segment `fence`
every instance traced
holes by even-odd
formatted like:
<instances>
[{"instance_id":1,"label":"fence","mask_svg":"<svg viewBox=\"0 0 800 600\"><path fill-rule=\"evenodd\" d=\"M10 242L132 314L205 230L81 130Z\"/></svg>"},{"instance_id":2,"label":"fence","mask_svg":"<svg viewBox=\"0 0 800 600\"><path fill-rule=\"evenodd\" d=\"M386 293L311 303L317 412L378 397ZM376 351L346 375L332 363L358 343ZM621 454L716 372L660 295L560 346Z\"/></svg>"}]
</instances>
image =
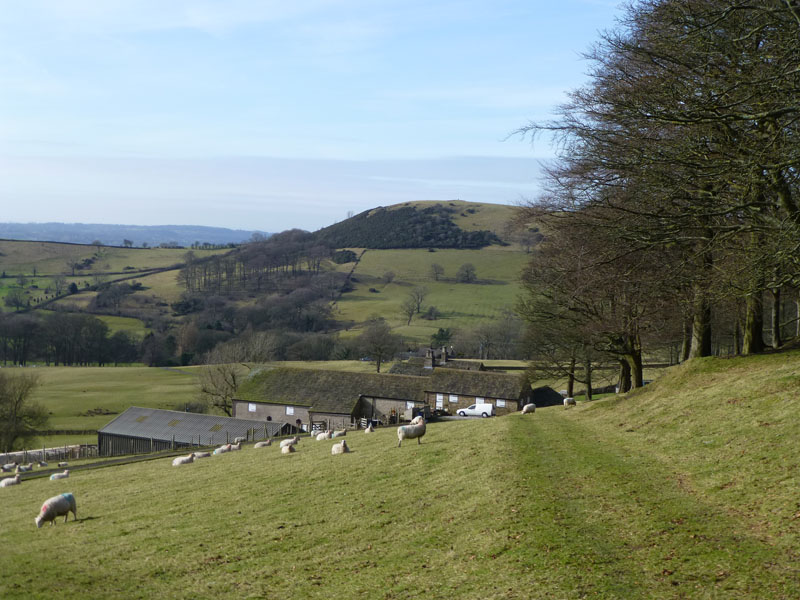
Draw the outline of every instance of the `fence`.
<instances>
[{"instance_id":1,"label":"fence","mask_svg":"<svg viewBox=\"0 0 800 600\"><path fill-rule=\"evenodd\" d=\"M17 464L25 464L31 462L46 461L57 461L72 460L82 458L98 457L98 445L80 445L68 445L57 447L34 449L24 449L20 451L0 454L0 464L16 463Z\"/></svg>"}]
</instances>

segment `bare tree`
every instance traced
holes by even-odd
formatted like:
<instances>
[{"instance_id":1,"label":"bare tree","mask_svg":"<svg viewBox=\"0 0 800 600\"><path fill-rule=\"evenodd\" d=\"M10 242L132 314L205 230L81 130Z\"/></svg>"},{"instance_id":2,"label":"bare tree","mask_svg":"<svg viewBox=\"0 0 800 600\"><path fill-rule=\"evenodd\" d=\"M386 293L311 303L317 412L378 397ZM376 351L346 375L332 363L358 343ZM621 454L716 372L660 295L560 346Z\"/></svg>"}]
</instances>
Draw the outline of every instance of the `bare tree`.
<instances>
[{"instance_id":1,"label":"bare tree","mask_svg":"<svg viewBox=\"0 0 800 600\"><path fill-rule=\"evenodd\" d=\"M45 426L48 420L47 412L44 408L30 400L30 396L39 383L36 375L26 374L11 374L4 369L0 374L0 449L5 452L11 451L21 443L36 436L37 431Z\"/></svg>"},{"instance_id":2,"label":"bare tree","mask_svg":"<svg viewBox=\"0 0 800 600\"><path fill-rule=\"evenodd\" d=\"M421 312L423 303L429 292L428 288L423 286L419 286L412 289L409 293L409 297L413 302L417 313Z\"/></svg>"},{"instance_id":3,"label":"bare tree","mask_svg":"<svg viewBox=\"0 0 800 600\"><path fill-rule=\"evenodd\" d=\"M362 349L370 359L376 362L377 372L380 372L381 363L393 357L402 348L402 337L391 333L391 329L387 322L381 317L376 317L369 320L364 331L358 338Z\"/></svg>"},{"instance_id":4,"label":"bare tree","mask_svg":"<svg viewBox=\"0 0 800 600\"><path fill-rule=\"evenodd\" d=\"M414 315L417 311L417 306L416 301L410 296L405 298L401 304L401 314L407 318L407 325L411 325L410 324Z\"/></svg>"},{"instance_id":5,"label":"bare tree","mask_svg":"<svg viewBox=\"0 0 800 600\"><path fill-rule=\"evenodd\" d=\"M476 281L477 277L476 270L474 265L470 263L465 263L460 266L456 274L456 280L461 283L472 283Z\"/></svg>"},{"instance_id":6,"label":"bare tree","mask_svg":"<svg viewBox=\"0 0 800 600\"><path fill-rule=\"evenodd\" d=\"M435 281L438 281L440 277L442 277L444 273L444 267L437 263L433 263L430 268L430 272Z\"/></svg>"}]
</instances>

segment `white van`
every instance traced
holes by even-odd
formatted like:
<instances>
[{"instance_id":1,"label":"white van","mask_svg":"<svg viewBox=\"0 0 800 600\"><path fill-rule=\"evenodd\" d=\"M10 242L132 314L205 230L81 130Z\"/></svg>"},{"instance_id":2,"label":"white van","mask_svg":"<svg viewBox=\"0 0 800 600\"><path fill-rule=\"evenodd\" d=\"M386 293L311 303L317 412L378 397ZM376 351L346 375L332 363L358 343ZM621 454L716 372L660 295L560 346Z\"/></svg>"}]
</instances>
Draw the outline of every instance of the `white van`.
<instances>
[{"instance_id":1,"label":"white van","mask_svg":"<svg viewBox=\"0 0 800 600\"><path fill-rule=\"evenodd\" d=\"M479 416L485 418L495 415L495 407L493 404L485 403L476 403L464 409L459 409L456 413L460 416Z\"/></svg>"}]
</instances>

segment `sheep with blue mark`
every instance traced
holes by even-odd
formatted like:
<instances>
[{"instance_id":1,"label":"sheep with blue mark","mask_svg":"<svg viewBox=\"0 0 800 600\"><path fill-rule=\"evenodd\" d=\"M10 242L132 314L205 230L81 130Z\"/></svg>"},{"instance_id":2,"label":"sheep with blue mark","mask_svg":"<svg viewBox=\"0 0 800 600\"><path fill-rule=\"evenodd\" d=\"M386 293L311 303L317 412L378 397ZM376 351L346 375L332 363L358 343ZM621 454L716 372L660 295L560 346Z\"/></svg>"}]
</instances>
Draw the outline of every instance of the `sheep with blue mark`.
<instances>
[{"instance_id":1,"label":"sheep with blue mark","mask_svg":"<svg viewBox=\"0 0 800 600\"><path fill-rule=\"evenodd\" d=\"M70 512L72 512L75 520L77 520L76 503L73 493L64 493L50 498L43 503L39 514L35 519L36 527L40 528L43 522L50 521L52 525L55 525L55 518L64 515L66 524Z\"/></svg>"},{"instance_id":2,"label":"sheep with blue mark","mask_svg":"<svg viewBox=\"0 0 800 600\"><path fill-rule=\"evenodd\" d=\"M63 472L59 473L54 473L50 476L50 480L57 480L64 479L69 477L69 470L64 470Z\"/></svg>"},{"instance_id":3,"label":"sheep with blue mark","mask_svg":"<svg viewBox=\"0 0 800 600\"><path fill-rule=\"evenodd\" d=\"M413 419L409 425L400 426L397 431L398 437L398 447L400 447L403 440L406 439L417 439L419 444L421 444L421 438L426 434L426 424L422 416L418 416Z\"/></svg>"}]
</instances>

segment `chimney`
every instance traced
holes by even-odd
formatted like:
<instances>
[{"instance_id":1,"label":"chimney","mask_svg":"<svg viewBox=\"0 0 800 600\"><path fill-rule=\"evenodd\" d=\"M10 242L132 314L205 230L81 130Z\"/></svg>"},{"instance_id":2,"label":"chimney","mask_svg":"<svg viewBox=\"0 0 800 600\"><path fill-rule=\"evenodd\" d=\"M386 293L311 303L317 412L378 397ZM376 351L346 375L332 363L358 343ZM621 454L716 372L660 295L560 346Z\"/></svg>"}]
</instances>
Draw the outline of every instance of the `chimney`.
<instances>
[{"instance_id":1,"label":"chimney","mask_svg":"<svg viewBox=\"0 0 800 600\"><path fill-rule=\"evenodd\" d=\"M434 354L432 348L426 348L426 355L424 361L424 369L433 369L434 365Z\"/></svg>"}]
</instances>

